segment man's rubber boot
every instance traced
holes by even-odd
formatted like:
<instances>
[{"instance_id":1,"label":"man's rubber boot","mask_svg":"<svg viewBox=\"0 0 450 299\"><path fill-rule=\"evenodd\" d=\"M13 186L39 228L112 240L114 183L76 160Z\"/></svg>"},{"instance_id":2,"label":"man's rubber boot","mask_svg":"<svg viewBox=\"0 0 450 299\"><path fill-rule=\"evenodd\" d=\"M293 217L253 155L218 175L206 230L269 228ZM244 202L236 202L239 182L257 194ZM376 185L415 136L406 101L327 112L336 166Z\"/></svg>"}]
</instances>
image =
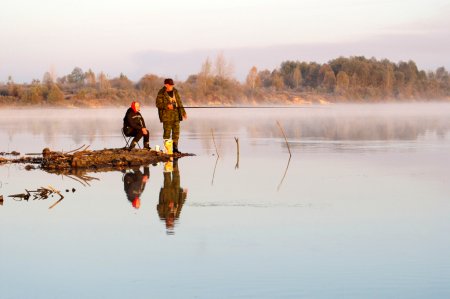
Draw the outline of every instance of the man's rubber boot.
<instances>
[{"instance_id":1,"label":"man's rubber boot","mask_svg":"<svg viewBox=\"0 0 450 299\"><path fill-rule=\"evenodd\" d=\"M129 147L128 150L130 151L135 148L135 147L137 143L138 142L133 141L132 142Z\"/></svg>"},{"instance_id":2,"label":"man's rubber boot","mask_svg":"<svg viewBox=\"0 0 450 299\"><path fill-rule=\"evenodd\" d=\"M144 145L144 149L151 150L151 148L149 144L149 142L145 142Z\"/></svg>"},{"instance_id":3,"label":"man's rubber boot","mask_svg":"<svg viewBox=\"0 0 450 299\"><path fill-rule=\"evenodd\" d=\"M173 153L180 153L180 151L178 149L177 143L176 145L174 142L173 147Z\"/></svg>"}]
</instances>

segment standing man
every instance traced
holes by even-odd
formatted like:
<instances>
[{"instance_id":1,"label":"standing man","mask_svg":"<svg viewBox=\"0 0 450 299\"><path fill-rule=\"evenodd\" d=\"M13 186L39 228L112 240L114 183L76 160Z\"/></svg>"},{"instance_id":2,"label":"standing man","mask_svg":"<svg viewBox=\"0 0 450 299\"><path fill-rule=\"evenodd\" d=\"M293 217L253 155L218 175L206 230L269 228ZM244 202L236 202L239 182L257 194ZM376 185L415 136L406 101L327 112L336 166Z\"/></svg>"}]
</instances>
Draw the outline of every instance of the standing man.
<instances>
[{"instance_id":1,"label":"standing man","mask_svg":"<svg viewBox=\"0 0 450 299\"><path fill-rule=\"evenodd\" d=\"M173 153L180 153L178 148L178 144L180 132L180 121L187 119L187 115L185 111L178 91L174 88L174 84L173 80L169 78L164 80L164 86L160 89L156 98L156 106L158 109L159 118L163 125L163 139L170 139L172 134L173 146Z\"/></svg>"},{"instance_id":2,"label":"standing man","mask_svg":"<svg viewBox=\"0 0 450 299\"><path fill-rule=\"evenodd\" d=\"M140 105L138 101L133 101L130 108L127 111L125 116L123 120L123 131L125 136L129 137L134 136L134 138L131 143L129 147L130 150L134 148L141 138L144 137L144 148L150 149L149 142L149 133L146 127L145 122L142 116L139 111L140 111Z\"/></svg>"}]
</instances>

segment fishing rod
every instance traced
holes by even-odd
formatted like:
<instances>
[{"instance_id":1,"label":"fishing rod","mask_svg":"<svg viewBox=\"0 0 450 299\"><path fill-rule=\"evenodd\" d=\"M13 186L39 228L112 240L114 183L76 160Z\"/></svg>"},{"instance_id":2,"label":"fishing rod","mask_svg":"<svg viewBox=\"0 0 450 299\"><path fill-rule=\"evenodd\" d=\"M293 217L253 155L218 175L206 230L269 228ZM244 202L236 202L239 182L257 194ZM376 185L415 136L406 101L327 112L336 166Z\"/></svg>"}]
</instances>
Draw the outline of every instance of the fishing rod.
<instances>
[{"instance_id":1,"label":"fishing rod","mask_svg":"<svg viewBox=\"0 0 450 299\"><path fill-rule=\"evenodd\" d=\"M309 109L326 108L324 107L301 106L184 106L184 108L195 109Z\"/></svg>"}]
</instances>

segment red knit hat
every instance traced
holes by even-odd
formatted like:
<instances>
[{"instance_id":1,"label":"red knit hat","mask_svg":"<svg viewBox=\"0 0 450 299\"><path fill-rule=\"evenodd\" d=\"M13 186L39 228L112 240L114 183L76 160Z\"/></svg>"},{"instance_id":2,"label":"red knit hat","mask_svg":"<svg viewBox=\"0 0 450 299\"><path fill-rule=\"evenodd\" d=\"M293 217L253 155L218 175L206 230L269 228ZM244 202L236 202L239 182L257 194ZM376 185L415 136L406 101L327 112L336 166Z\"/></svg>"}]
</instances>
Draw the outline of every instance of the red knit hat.
<instances>
[{"instance_id":1,"label":"red knit hat","mask_svg":"<svg viewBox=\"0 0 450 299\"><path fill-rule=\"evenodd\" d=\"M139 102L135 101L134 100L131 104L131 108L132 108L134 112L137 112L137 106L140 106Z\"/></svg>"},{"instance_id":2,"label":"red knit hat","mask_svg":"<svg viewBox=\"0 0 450 299\"><path fill-rule=\"evenodd\" d=\"M141 198L137 197L132 201L132 206L137 209L141 208L140 207L140 199Z\"/></svg>"}]
</instances>

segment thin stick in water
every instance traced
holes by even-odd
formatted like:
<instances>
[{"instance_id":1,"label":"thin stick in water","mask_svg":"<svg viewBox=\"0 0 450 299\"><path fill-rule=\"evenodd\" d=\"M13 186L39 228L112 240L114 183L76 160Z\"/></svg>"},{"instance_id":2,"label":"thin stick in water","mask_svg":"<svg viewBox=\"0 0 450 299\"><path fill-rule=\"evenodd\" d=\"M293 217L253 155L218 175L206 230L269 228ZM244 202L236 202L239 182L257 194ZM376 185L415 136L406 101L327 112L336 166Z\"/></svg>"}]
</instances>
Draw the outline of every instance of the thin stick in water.
<instances>
[{"instance_id":1,"label":"thin stick in water","mask_svg":"<svg viewBox=\"0 0 450 299\"><path fill-rule=\"evenodd\" d=\"M49 207L49 209L51 209L61 202L62 201L64 197L61 195L61 198Z\"/></svg>"},{"instance_id":2,"label":"thin stick in water","mask_svg":"<svg viewBox=\"0 0 450 299\"><path fill-rule=\"evenodd\" d=\"M287 140L286 136L282 127L280 123L278 122L280 121L276 121L283 135L288 149L290 156L292 156L289 144Z\"/></svg>"},{"instance_id":3,"label":"thin stick in water","mask_svg":"<svg viewBox=\"0 0 450 299\"><path fill-rule=\"evenodd\" d=\"M217 156L215 164L213 173L212 178L211 185L215 184L214 183L215 174L217 165L218 163L219 157Z\"/></svg>"},{"instance_id":4,"label":"thin stick in water","mask_svg":"<svg viewBox=\"0 0 450 299\"><path fill-rule=\"evenodd\" d=\"M85 148L85 144L82 145L82 146L76 149L69 151L64 154L66 154L70 153L75 152L83 148L84 146Z\"/></svg>"},{"instance_id":5,"label":"thin stick in water","mask_svg":"<svg viewBox=\"0 0 450 299\"><path fill-rule=\"evenodd\" d=\"M214 131L212 128L211 131L212 137L216 152L218 158L219 157L221 156L219 155L217 147L215 141L214 135Z\"/></svg>"},{"instance_id":6,"label":"thin stick in water","mask_svg":"<svg viewBox=\"0 0 450 299\"><path fill-rule=\"evenodd\" d=\"M235 139L237 146L237 161L235 167L235 169L238 169L239 167L239 158L240 154L239 145L239 139L236 137L233 138Z\"/></svg>"},{"instance_id":7,"label":"thin stick in water","mask_svg":"<svg viewBox=\"0 0 450 299\"><path fill-rule=\"evenodd\" d=\"M279 191L283 182L285 178L290 164L291 156L290 156L288 160L288 162L285 169L284 174L277 188L277 191Z\"/></svg>"}]
</instances>

